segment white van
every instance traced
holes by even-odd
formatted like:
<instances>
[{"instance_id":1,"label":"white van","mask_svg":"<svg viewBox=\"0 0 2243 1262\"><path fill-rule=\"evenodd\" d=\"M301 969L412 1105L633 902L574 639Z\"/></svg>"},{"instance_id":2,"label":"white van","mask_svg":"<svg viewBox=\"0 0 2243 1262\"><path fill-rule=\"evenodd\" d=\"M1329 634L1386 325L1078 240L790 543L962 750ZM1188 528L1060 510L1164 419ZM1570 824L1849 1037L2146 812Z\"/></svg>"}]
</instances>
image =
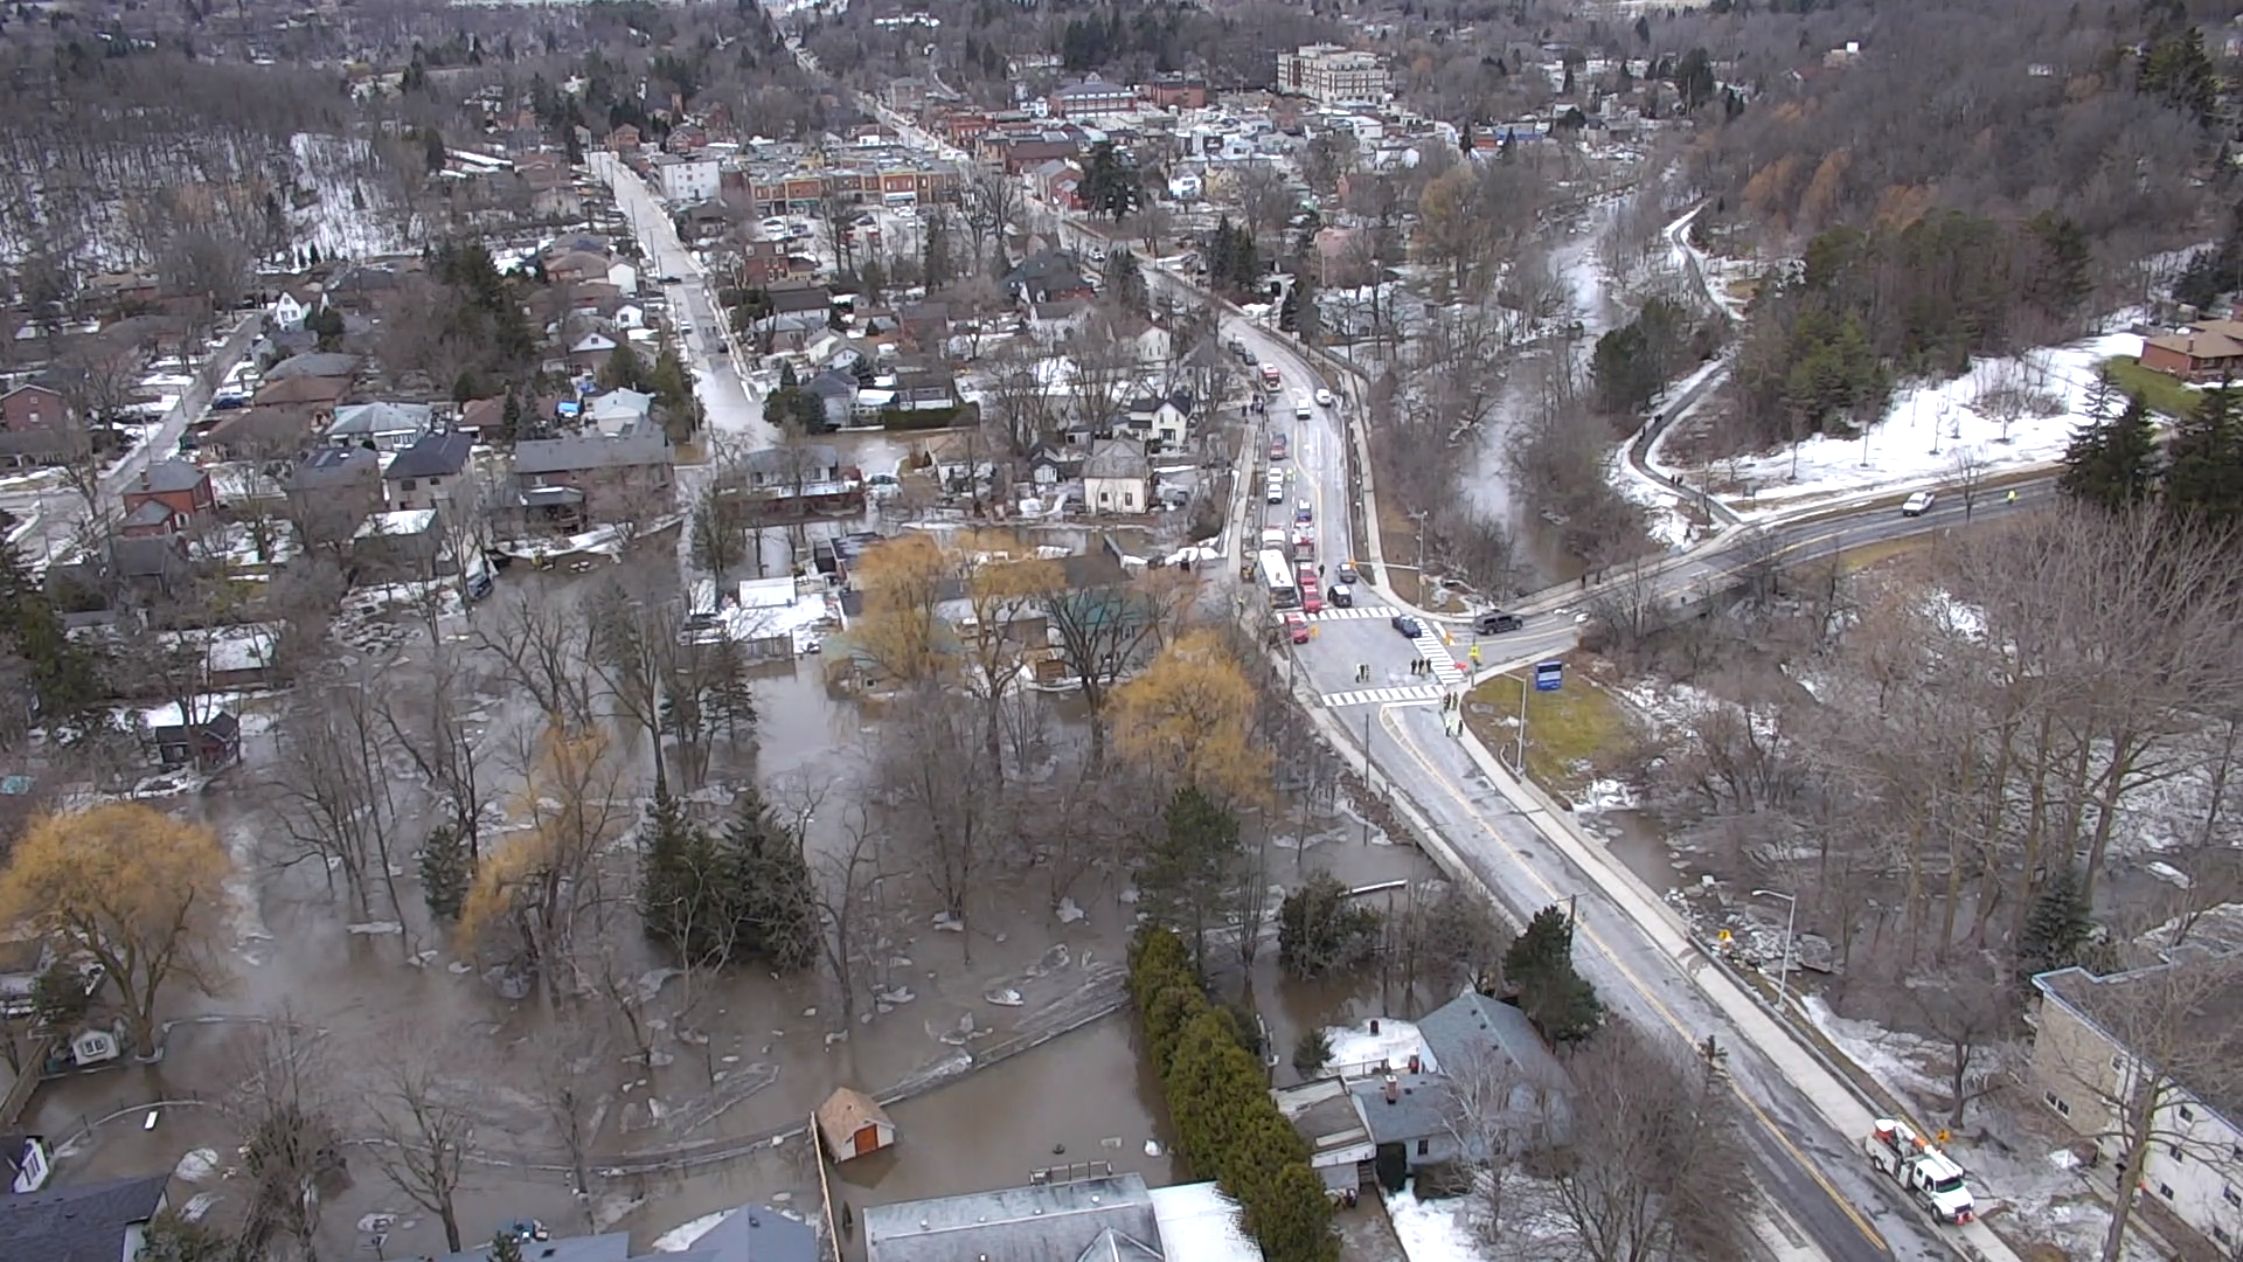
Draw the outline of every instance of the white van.
<instances>
[{"instance_id":1,"label":"white van","mask_svg":"<svg viewBox=\"0 0 2243 1262\"><path fill-rule=\"evenodd\" d=\"M1295 415L1296 420L1304 422L1310 420L1312 416L1311 406L1307 400L1296 400Z\"/></svg>"}]
</instances>

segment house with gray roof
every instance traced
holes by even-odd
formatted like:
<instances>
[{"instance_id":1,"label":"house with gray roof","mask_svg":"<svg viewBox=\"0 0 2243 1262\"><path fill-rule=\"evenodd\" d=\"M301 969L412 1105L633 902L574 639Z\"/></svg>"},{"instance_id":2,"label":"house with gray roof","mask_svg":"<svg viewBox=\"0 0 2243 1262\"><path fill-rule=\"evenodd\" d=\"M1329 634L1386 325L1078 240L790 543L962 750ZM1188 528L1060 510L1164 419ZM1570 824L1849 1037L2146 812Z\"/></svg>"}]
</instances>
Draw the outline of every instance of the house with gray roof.
<instances>
[{"instance_id":1,"label":"house with gray roof","mask_svg":"<svg viewBox=\"0 0 2243 1262\"><path fill-rule=\"evenodd\" d=\"M334 548L350 540L366 517L384 505L382 458L366 447L319 446L305 452L288 476L286 487L291 517L306 548Z\"/></svg>"},{"instance_id":2,"label":"house with gray roof","mask_svg":"<svg viewBox=\"0 0 2243 1262\"><path fill-rule=\"evenodd\" d=\"M518 503L526 524L572 528L585 524L651 520L675 511L674 449L660 427L642 426L611 437L595 431L518 443L515 450L514 469Z\"/></svg>"},{"instance_id":3,"label":"house with gray roof","mask_svg":"<svg viewBox=\"0 0 2243 1262\"><path fill-rule=\"evenodd\" d=\"M382 401L338 406L326 433L327 440L337 444L366 445L381 451L399 451L410 446L429 431L435 411L431 405L419 403L399 403Z\"/></svg>"},{"instance_id":4,"label":"house with gray roof","mask_svg":"<svg viewBox=\"0 0 2243 1262\"><path fill-rule=\"evenodd\" d=\"M474 443L470 436L455 430L426 434L393 457L383 472L385 499L392 510L435 508L449 505L466 472Z\"/></svg>"},{"instance_id":5,"label":"house with gray roof","mask_svg":"<svg viewBox=\"0 0 2243 1262\"><path fill-rule=\"evenodd\" d=\"M146 1244L146 1226L166 1207L169 1175L159 1174L81 1185L50 1187L27 1194L0 1196L0 1242L7 1257L44 1262L127 1262L138 1257Z\"/></svg>"},{"instance_id":6,"label":"house with gray roof","mask_svg":"<svg viewBox=\"0 0 2243 1262\"><path fill-rule=\"evenodd\" d=\"M1129 1173L1067 1182L1050 1182L981 1193L870 1207L861 1214L867 1262L984 1262L996 1259L1033 1259L1037 1262L1095 1262L1100 1259L1159 1261L1163 1256L1158 1219L1152 1198L1141 1175Z\"/></svg>"},{"instance_id":7,"label":"house with gray roof","mask_svg":"<svg viewBox=\"0 0 2243 1262\"><path fill-rule=\"evenodd\" d=\"M268 383L300 377L321 378L350 378L357 370L361 361L358 356L333 352L309 352L292 356L277 363L263 374L263 380Z\"/></svg>"},{"instance_id":8,"label":"house with gray roof","mask_svg":"<svg viewBox=\"0 0 2243 1262\"><path fill-rule=\"evenodd\" d=\"M520 1253L525 1262L786 1262L820 1262L819 1233L799 1219L762 1205L750 1204L734 1210L681 1251L632 1254L627 1232L523 1242ZM429 1262L490 1262L492 1249L486 1244L457 1253L440 1255Z\"/></svg>"},{"instance_id":9,"label":"house with gray roof","mask_svg":"<svg viewBox=\"0 0 2243 1262\"><path fill-rule=\"evenodd\" d=\"M1085 506L1095 514L1140 514L1150 510L1151 467L1141 443L1126 439L1108 439L1096 441L1083 465L1084 495Z\"/></svg>"}]
</instances>

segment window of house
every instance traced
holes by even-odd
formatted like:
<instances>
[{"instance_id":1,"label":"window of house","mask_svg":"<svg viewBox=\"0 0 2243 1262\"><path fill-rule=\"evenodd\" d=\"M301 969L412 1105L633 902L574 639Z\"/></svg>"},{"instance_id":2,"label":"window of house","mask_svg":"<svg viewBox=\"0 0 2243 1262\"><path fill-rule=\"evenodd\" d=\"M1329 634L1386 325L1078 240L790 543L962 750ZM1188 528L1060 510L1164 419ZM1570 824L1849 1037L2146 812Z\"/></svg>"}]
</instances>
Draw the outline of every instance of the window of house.
<instances>
[{"instance_id":1,"label":"window of house","mask_svg":"<svg viewBox=\"0 0 2243 1262\"><path fill-rule=\"evenodd\" d=\"M2185 1154L2182 1145L2174 1141L2169 1141L2166 1145L2169 1155L2178 1163L2185 1161Z\"/></svg>"},{"instance_id":2,"label":"window of house","mask_svg":"<svg viewBox=\"0 0 2243 1262\"><path fill-rule=\"evenodd\" d=\"M2223 1185L2222 1192L2223 1199L2233 1207L2243 1208L2243 1194L2239 1194L2232 1185Z\"/></svg>"},{"instance_id":3,"label":"window of house","mask_svg":"<svg viewBox=\"0 0 2243 1262\"><path fill-rule=\"evenodd\" d=\"M1134 508L1135 498L1134 491L1124 492L1124 507Z\"/></svg>"},{"instance_id":4,"label":"window of house","mask_svg":"<svg viewBox=\"0 0 2243 1262\"><path fill-rule=\"evenodd\" d=\"M416 481L413 479L402 479L400 485L400 489L405 492L410 492L416 490Z\"/></svg>"},{"instance_id":5,"label":"window of house","mask_svg":"<svg viewBox=\"0 0 2243 1262\"><path fill-rule=\"evenodd\" d=\"M2221 1226L2215 1224L2212 1228L2212 1234L2216 1241L2224 1245L2230 1242L2230 1234Z\"/></svg>"},{"instance_id":6,"label":"window of house","mask_svg":"<svg viewBox=\"0 0 2243 1262\"><path fill-rule=\"evenodd\" d=\"M1429 1155L1429 1139L1421 1138L1417 1141L1416 1153L1420 1156L1425 1156Z\"/></svg>"},{"instance_id":7,"label":"window of house","mask_svg":"<svg viewBox=\"0 0 2243 1262\"><path fill-rule=\"evenodd\" d=\"M2122 1056L2114 1055L2109 1060L2110 1068L2114 1071L2121 1071L2123 1068Z\"/></svg>"},{"instance_id":8,"label":"window of house","mask_svg":"<svg viewBox=\"0 0 2243 1262\"><path fill-rule=\"evenodd\" d=\"M2044 1090L2044 1101L2051 1107L2063 1115L2069 1115L2070 1111L2068 1103L2059 1097L2052 1091Z\"/></svg>"},{"instance_id":9,"label":"window of house","mask_svg":"<svg viewBox=\"0 0 2243 1262\"><path fill-rule=\"evenodd\" d=\"M2184 1104L2177 1107L2178 1115L2184 1121L2193 1121L2195 1116L2190 1106Z\"/></svg>"},{"instance_id":10,"label":"window of house","mask_svg":"<svg viewBox=\"0 0 2243 1262\"><path fill-rule=\"evenodd\" d=\"M2174 1192L2170 1185L2162 1182L2158 1184L2158 1192L2161 1197L2169 1201L2174 1198Z\"/></svg>"}]
</instances>

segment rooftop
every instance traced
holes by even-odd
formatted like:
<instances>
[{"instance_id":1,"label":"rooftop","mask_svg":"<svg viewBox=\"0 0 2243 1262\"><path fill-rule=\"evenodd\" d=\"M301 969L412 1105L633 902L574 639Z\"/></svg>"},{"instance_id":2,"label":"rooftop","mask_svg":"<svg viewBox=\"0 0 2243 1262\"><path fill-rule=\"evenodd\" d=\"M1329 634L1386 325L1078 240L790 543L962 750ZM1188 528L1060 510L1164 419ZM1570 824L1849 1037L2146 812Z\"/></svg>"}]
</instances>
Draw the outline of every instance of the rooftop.
<instances>
[{"instance_id":1,"label":"rooftop","mask_svg":"<svg viewBox=\"0 0 2243 1262\"><path fill-rule=\"evenodd\" d=\"M152 1219L164 1203L169 1176L161 1174L84 1185L55 1187L24 1195L0 1196L0 1239L8 1243L10 1256L47 1262L117 1262L128 1255L129 1229Z\"/></svg>"},{"instance_id":2,"label":"rooftop","mask_svg":"<svg viewBox=\"0 0 2243 1262\"><path fill-rule=\"evenodd\" d=\"M1118 1244L1107 1231L1138 1245L1154 1245L1161 1239L1156 1211L1142 1176L1133 1173L1071 1182L1036 1185L868 1208L862 1214L867 1262L982 1262L986 1259L1018 1259L1039 1262L1075 1262L1103 1240Z\"/></svg>"}]
</instances>

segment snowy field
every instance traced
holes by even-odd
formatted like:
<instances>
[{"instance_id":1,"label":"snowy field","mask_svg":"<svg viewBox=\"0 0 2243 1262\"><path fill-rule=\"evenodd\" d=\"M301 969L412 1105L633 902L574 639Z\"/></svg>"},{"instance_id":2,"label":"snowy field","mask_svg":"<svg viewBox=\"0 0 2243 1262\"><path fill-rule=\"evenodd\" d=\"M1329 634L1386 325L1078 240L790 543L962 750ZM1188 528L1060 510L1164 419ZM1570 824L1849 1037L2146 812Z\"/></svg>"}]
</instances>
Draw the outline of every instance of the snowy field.
<instances>
[{"instance_id":1,"label":"snowy field","mask_svg":"<svg viewBox=\"0 0 2243 1262\"><path fill-rule=\"evenodd\" d=\"M1975 360L1969 372L1952 380L1902 388L1884 419L1857 438L1818 437L1770 454L1715 462L1710 469L1689 469L1664 459L1664 440L1653 445L1649 460L1660 473L1696 482L1711 477L1723 500L1747 518L1792 509L1807 501L1875 489L1934 485L1954 479L1965 462L1989 472L2042 465L2058 460L2084 419L2084 404L2102 362L2114 356L2139 354L2142 339L2133 333L2115 332L2016 356ZM2004 397L2024 399L2023 409L2001 406Z\"/></svg>"}]
</instances>

